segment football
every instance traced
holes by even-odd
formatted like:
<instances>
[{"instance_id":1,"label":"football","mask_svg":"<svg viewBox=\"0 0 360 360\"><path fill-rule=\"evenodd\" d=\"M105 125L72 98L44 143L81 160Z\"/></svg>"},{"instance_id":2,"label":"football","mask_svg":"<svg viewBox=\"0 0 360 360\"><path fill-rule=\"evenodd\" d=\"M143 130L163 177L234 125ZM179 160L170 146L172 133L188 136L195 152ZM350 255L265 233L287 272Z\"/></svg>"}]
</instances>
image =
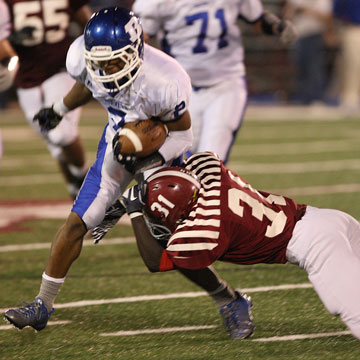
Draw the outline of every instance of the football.
<instances>
[{"instance_id":1,"label":"football","mask_svg":"<svg viewBox=\"0 0 360 360\"><path fill-rule=\"evenodd\" d=\"M166 125L157 120L147 119L149 120L138 120L131 122L125 124L119 132L119 136L120 154L127 155L134 154L140 157L146 157L159 149L165 141L168 131Z\"/></svg>"}]
</instances>

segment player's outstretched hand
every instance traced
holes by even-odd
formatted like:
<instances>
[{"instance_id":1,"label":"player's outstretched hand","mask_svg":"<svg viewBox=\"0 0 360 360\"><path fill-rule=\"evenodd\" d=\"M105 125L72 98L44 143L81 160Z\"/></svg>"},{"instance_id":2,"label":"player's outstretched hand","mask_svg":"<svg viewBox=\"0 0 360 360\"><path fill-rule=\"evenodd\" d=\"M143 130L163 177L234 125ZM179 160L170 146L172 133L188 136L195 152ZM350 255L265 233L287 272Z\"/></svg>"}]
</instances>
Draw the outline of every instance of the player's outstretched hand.
<instances>
[{"instance_id":1,"label":"player's outstretched hand","mask_svg":"<svg viewBox=\"0 0 360 360\"><path fill-rule=\"evenodd\" d=\"M126 170L132 173L134 172L134 167L135 163L137 160L137 158L135 154L131 154L125 155L120 153L121 149L119 142L119 132L117 132L114 137L112 143L113 151L115 159L126 168Z\"/></svg>"},{"instance_id":2,"label":"player's outstretched hand","mask_svg":"<svg viewBox=\"0 0 360 360\"><path fill-rule=\"evenodd\" d=\"M295 42L298 37L297 31L296 30L293 24L288 20L283 20L279 23L278 28L278 30L281 41L285 44L291 44Z\"/></svg>"},{"instance_id":3,"label":"player's outstretched hand","mask_svg":"<svg viewBox=\"0 0 360 360\"><path fill-rule=\"evenodd\" d=\"M41 131L48 131L55 128L60 122L62 120L62 116L56 112L54 111L53 107L49 108L44 108L42 109L34 116L33 121L38 121Z\"/></svg>"},{"instance_id":4,"label":"player's outstretched hand","mask_svg":"<svg viewBox=\"0 0 360 360\"><path fill-rule=\"evenodd\" d=\"M146 181L142 181L142 182L128 189L123 193L122 198L122 202L125 207L127 212L129 215L133 213L140 212L142 212L142 210L145 204L147 192L147 185L148 185Z\"/></svg>"}]
</instances>

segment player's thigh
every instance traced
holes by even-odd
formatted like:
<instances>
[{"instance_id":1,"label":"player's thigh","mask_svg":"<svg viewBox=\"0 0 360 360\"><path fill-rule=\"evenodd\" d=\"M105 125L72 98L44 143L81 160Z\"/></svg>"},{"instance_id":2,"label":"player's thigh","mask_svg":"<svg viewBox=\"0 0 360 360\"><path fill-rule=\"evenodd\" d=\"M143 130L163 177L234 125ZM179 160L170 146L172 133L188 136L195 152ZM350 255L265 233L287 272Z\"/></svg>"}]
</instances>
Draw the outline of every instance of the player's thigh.
<instances>
[{"instance_id":1,"label":"player's thigh","mask_svg":"<svg viewBox=\"0 0 360 360\"><path fill-rule=\"evenodd\" d=\"M43 107L49 107L55 102L63 98L70 90L75 83L75 81L67 72L63 71L56 74L45 80L41 85L43 93Z\"/></svg>"},{"instance_id":2,"label":"player's thigh","mask_svg":"<svg viewBox=\"0 0 360 360\"><path fill-rule=\"evenodd\" d=\"M42 101L42 91L40 86L25 89L21 88L17 88L17 93L19 104L23 112L28 123L39 133L41 133L38 123L33 121L34 116L42 107L43 102Z\"/></svg>"},{"instance_id":3,"label":"player's thigh","mask_svg":"<svg viewBox=\"0 0 360 360\"><path fill-rule=\"evenodd\" d=\"M114 159L113 155L111 142L106 142L104 134L100 142L95 163L91 166L85 179L72 209L72 211L79 215L88 229L94 228L103 220L106 210L115 202L133 179L133 175L125 170L126 169Z\"/></svg>"},{"instance_id":4,"label":"player's thigh","mask_svg":"<svg viewBox=\"0 0 360 360\"><path fill-rule=\"evenodd\" d=\"M241 78L227 82L221 86L217 87L208 99L208 105L205 110L203 116L203 125L197 151L213 151L217 153L222 160L225 160L237 132L241 125L243 118L247 102L247 89L245 79Z\"/></svg>"}]
</instances>

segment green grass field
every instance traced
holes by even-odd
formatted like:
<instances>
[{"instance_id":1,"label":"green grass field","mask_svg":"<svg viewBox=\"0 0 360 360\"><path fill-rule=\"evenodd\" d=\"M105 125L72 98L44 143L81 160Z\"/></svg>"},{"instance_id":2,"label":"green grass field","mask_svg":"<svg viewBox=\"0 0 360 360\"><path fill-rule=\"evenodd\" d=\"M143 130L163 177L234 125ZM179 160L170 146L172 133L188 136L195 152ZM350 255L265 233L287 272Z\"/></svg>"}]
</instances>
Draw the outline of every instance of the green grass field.
<instances>
[{"instance_id":1,"label":"green grass field","mask_svg":"<svg viewBox=\"0 0 360 360\"><path fill-rule=\"evenodd\" d=\"M81 256L73 265L56 303L57 307L48 327L39 333L27 328L20 332L10 327L4 322L0 323L0 360L83 359L172 359L176 360L243 359L262 359L351 360L360 359L360 342L343 332L347 330L342 322L328 313L309 284L305 272L292 265L273 265L239 266L217 262L215 267L223 277L236 288L244 289L253 298L256 329L252 338L242 341L233 341L229 339L213 302L196 287L176 273L150 274L144 266L133 241L120 242L121 238L132 239L132 229L124 224L113 229L99 246L84 246ZM268 116L263 120L253 115L251 107L231 153L229 165L257 189L277 192L291 197L302 203L345 210L360 220L360 118L346 119L332 115L330 120L318 116L311 121L303 109L298 110L295 117L282 111L272 119ZM59 215L53 215L59 203L70 208L71 202L57 201L67 199L67 193L56 166L44 146L27 125L20 111L13 110L0 114L0 126L4 143L4 153L0 166L0 310L31 300L37 293L48 253L47 246L64 219L64 211ZM88 154L89 163L94 160L97 143L106 120L105 112L93 106L84 109L80 129ZM39 206L45 202L51 206L39 213ZM303 339L294 338L290 335L303 335ZM114 238L118 243L110 243Z\"/></svg>"}]
</instances>

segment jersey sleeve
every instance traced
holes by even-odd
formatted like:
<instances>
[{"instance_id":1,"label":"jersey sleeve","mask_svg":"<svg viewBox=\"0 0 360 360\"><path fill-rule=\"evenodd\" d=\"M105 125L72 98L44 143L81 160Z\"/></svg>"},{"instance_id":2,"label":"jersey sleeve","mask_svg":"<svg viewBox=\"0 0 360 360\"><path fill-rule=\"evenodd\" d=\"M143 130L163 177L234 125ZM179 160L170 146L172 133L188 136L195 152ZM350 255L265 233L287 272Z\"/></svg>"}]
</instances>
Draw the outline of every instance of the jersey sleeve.
<instances>
[{"instance_id":1,"label":"jersey sleeve","mask_svg":"<svg viewBox=\"0 0 360 360\"><path fill-rule=\"evenodd\" d=\"M0 40L2 40L7 39L11 32L11 21L10 16L9 9L6 3L2 0L0 0Z\"/></svg>"},{"instance_id":2,"label":"jersey sleeve","mask_svg":"<svg viewBox=\"0 0 360 360\"><path fill-rule=\"evenodd\" d=\"M213 238L211 232L208 233L194 230L186 232L183 231L174 233L170 239L166 251L168 256L171 261L176 267L194 270L201 269L209 266L221 257L223 250L221 245L217 240Z\"/></svg>"},{"instance_id":3,"label":"jersey sleeve","mask_svg":"<svg viewBox=\"0 0 360 360\"><path fill-rule=\"evenodd\" d=\"M239 17L243 20L248 23L253 23L259 20L263 14L264 11L263 6L260 0L249 0L245 1L240 1L239 8Z\"/></svg>"},{"instance_id":4,"label":"jersey sleeve","mask_svg":"<svg viewBox=\"0 0 360 360\"><path fill-rule=\"evenodd\" d=\"M161 17L162 1L156 0L136 0L132 8L135 14L140 17L142 24L144 32L150 36L154 36L161 28L162 20L161 22Z\"/></svg>"},{"instance_id":5,"label":"jersey sleeve","mask_svg":"<svg viewBox=\"0 0 360 360\"><path fill-rule=\"evenodd\" d=\"M85 66L84 53L84 39L82 34L73 42L69 48L66 59L66 67L67 71L70 75L72 77L77 81L84 83L86 77L87 71Z\"/></svg>"}]
</instances>

